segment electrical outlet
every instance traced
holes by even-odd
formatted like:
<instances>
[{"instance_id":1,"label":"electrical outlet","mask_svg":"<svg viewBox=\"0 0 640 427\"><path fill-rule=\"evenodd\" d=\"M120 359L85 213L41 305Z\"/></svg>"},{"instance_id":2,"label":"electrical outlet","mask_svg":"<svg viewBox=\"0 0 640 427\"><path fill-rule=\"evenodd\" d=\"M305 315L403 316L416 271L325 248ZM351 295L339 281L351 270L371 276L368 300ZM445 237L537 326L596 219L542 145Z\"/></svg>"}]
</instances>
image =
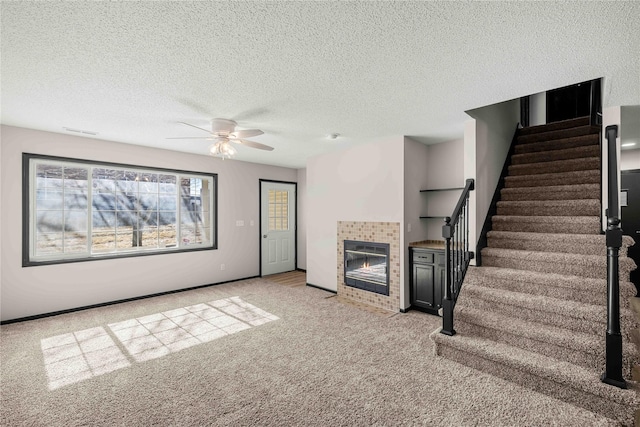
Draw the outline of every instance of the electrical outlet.
<instances>
[{"instance_id":1,"label":"electrical outlet","mask_svg":"<svg viewBox=\"0 0 640 427\"><path fill-rule=\"evenodd\" d=\"M254 220L250 220L250 226L252 226L253 228L254 224Z\"/></svg>"},{"instance_id":2,"label":"electrical outlet","mask_svg":"<svg viewBox=\"0 0 640 427\"><path fill-rule=\"evenodd\" d=\"M244 221L242 220L237 220L236 222L236 226L238 226L239 227L244 226Z\"/></svg>"},{"instance_id":3,"label":"electrical outlet","mask_svg":"<svg viewBox=\"0 0 640 427\"><path fill-rule=\"evenodd\" d=\"M225 270L225 264L221 264L220 266L220 270Z\"/></svg>"},{"instance_id":4,"label":"electrical outlet","mask_svg":"<svg viewBox=\"0 0 640 427\"><path fill-rule=\"evenodd\" d=\"M411 223L408 223L407 228L407 232L411 232L412 228L412 227Z\"/></svg>"}]
</instances>

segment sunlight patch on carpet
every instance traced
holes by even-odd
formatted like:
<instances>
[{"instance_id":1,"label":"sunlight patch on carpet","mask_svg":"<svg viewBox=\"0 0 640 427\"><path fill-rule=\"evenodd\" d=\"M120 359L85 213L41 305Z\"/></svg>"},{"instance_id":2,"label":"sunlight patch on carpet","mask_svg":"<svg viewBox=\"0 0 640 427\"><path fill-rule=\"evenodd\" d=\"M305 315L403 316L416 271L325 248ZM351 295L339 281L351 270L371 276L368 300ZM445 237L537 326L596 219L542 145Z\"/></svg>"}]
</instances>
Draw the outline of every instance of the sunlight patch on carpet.
<instances>
[{"instance_id":1,"label":"sunlight patch on carpet","mask_svg":"<svg viewBox=\"0 0 640 427\"><path fill-rule=\"evenodd\" d=\"M132 361L141 362L157 358L228 335L273 321L279 318L237 297L231 297L108 324L108 331L101 326L42 339L41 344L50 390L74 383L130 366ZM120 349L125 348L128 356Z\"/></svg>"}]
</instances>

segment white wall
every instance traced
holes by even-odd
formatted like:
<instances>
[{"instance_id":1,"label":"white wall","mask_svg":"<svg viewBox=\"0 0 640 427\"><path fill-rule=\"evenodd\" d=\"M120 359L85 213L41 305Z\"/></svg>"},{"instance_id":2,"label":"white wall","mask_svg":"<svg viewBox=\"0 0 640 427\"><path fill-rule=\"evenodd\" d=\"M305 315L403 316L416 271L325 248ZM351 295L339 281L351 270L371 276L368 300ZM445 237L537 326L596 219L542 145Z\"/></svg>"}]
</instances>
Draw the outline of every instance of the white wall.
<instances>
[{"instance_id":1,"label":"white wall","mask_svg":"<svg viewBox=\"0 0 640 427\"><path fill-rule=\"evenodd\" d=\"M307 227L306 198L307 191L306 176L306 168L297 169L297 268L306 270L307 237Z\"/></svg>"},{"instance_id":2,"label":"white wall","mask_svg":"<svg viewBox=\"0 0 640 427\"><path fill-rule=\"evenodd\" d=\"M419 191L428 187L429 165L429 158L428 154L430 146L415 141L409 138L404 137L404 233L405 245L403 245L404 259L404 285L405 289L404 298L400 300L401 308L409 307L410 303L408 286L409 282L409 261L408 244L414 242L428 239L428 220L420 219L420 215L425 215L427 210L427 197Z\"/></svg>"},{"instance_id":3,"label":"white wall","mask_svg":"<svg viewBox=\"0 0 640 427\"><path fill-rule=\"evenodd\" d=\"M189 287L255 276L259 274L259 178L296 182L297 170L215 158L53 133L1 126L1 185L2 221L0 225L1 271L0 275L1 303L1 319L6 320ZM22 268L21 255L22 240L21 229L22 220L21 157L23 152L156 167L218 173L218 250L168 254L31 267ZM235 227L236 220L244 220L245 227ZM225 270L221 271L220 264L225 264Z\"/></svg>"},{"instance_id":4,"label":"white wall","mask_svg":"<svg viewBox=\"0 0 640 427\"><path fill-rule=\"evenodd\" d=\"M640 169L640 105L635 105L631 106L623 106L620 108L621 130L621 144L630 143L635 143L634 149L627 149L621 150L620 157L620 166L621 170L625 170Z\"/></svg>"},{"instance_id":5,"label":"white wall","mask_svg":"<svg viewBox=\"0 0 640 427\"><path fill-rule=\"evenodd\" d=\"M399 222L404 230L403 203L404 165L404 137L397 137L354 147L317 156L309 159L307 163L307 250L307 283L337 292L337 221L376 221ZM401 282L404 277L404 259L401 259ZM404 297L402 291L405 284L401 283L401 302ZM401 247L405 246L403 232L401 238Z\"/></svg>"},{"instance_id":6,"label":"white wall","mask_svg":"<svg viewBox=\"0 0 640 427\"><path fill-rule=\"evenodd\" d=\"M621 151L620 166L620 170L631 170L640 169L640 149L633 150L625 150Z\"/></svg>"},{"instance_id":7,"label":"white wall","mask_svg":"<svg viewBox=\"0 0 640 427\"><path fill-rule=\"evenodd\" d=\"M464 138L428 145L427 182L426 189L435 189L464 187ZM427 205L426 211L422 214L430 216L451 216L462 191L454 191L422 193ZM442 240L442 226L444 222L440 219L425 219L428 229L427 240Z\"/></svg>"},{"instance_id":8,"label":"white wall","mask_svg":"<svg viewBox=\"0 0 640 427\"><path fill-rule=\"evenodd\" d=\"M475 236L475 241L469 242L474 251L479 238L506 158L519 120L519 100L517 99L473 110L466 112L476 120L465 123L465 162L464 169L465 179L475 178L475 188L470 199L470 218L476 217L475 225L470 221L470 236Z\"/></svg>"}]
</instances>

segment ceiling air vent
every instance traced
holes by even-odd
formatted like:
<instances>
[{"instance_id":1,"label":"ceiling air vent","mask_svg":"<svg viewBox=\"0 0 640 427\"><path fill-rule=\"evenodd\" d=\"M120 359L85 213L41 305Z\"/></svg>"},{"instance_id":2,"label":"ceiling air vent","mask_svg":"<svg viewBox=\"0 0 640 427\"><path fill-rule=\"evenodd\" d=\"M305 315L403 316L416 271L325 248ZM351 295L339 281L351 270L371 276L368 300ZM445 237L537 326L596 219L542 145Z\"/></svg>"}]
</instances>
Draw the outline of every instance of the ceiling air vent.
<instances>
[{"instance_id":1,"label":"ceiling air vent","mask_svg":"<svg viewBox=\"0 0 640 427\"><path fill-rule=\"evenodd\" d=\"M76 129L67 127L63 127L64 130L70 132L85 134L90 135L96 135L99 133L97 132L85 130Z\"/></svg>"}]
</instances>

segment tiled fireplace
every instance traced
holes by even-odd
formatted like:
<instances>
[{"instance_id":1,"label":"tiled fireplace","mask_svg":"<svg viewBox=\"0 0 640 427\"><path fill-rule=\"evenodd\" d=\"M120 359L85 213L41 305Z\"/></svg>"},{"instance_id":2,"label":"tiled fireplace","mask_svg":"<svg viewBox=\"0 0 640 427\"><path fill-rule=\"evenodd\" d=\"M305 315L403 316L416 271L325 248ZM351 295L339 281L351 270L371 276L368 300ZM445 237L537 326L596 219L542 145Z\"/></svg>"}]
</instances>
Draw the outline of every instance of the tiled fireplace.
<instances>
[{"instance_id":1,"label":"tiled fireplace","mask_svg":"<svg viewBox=\"0 0 640 427\"><path fill-rule=\"evenodd\" d=\"M399 293L400 289L400 224L395 222L361 222L339 221L337 229L337 256L338 260L337 283L337 292L339 296L376 307L392 311L398 311L400 307ZM345 281L345 271L347 275Z\"/></svg>"}]
</instances>

